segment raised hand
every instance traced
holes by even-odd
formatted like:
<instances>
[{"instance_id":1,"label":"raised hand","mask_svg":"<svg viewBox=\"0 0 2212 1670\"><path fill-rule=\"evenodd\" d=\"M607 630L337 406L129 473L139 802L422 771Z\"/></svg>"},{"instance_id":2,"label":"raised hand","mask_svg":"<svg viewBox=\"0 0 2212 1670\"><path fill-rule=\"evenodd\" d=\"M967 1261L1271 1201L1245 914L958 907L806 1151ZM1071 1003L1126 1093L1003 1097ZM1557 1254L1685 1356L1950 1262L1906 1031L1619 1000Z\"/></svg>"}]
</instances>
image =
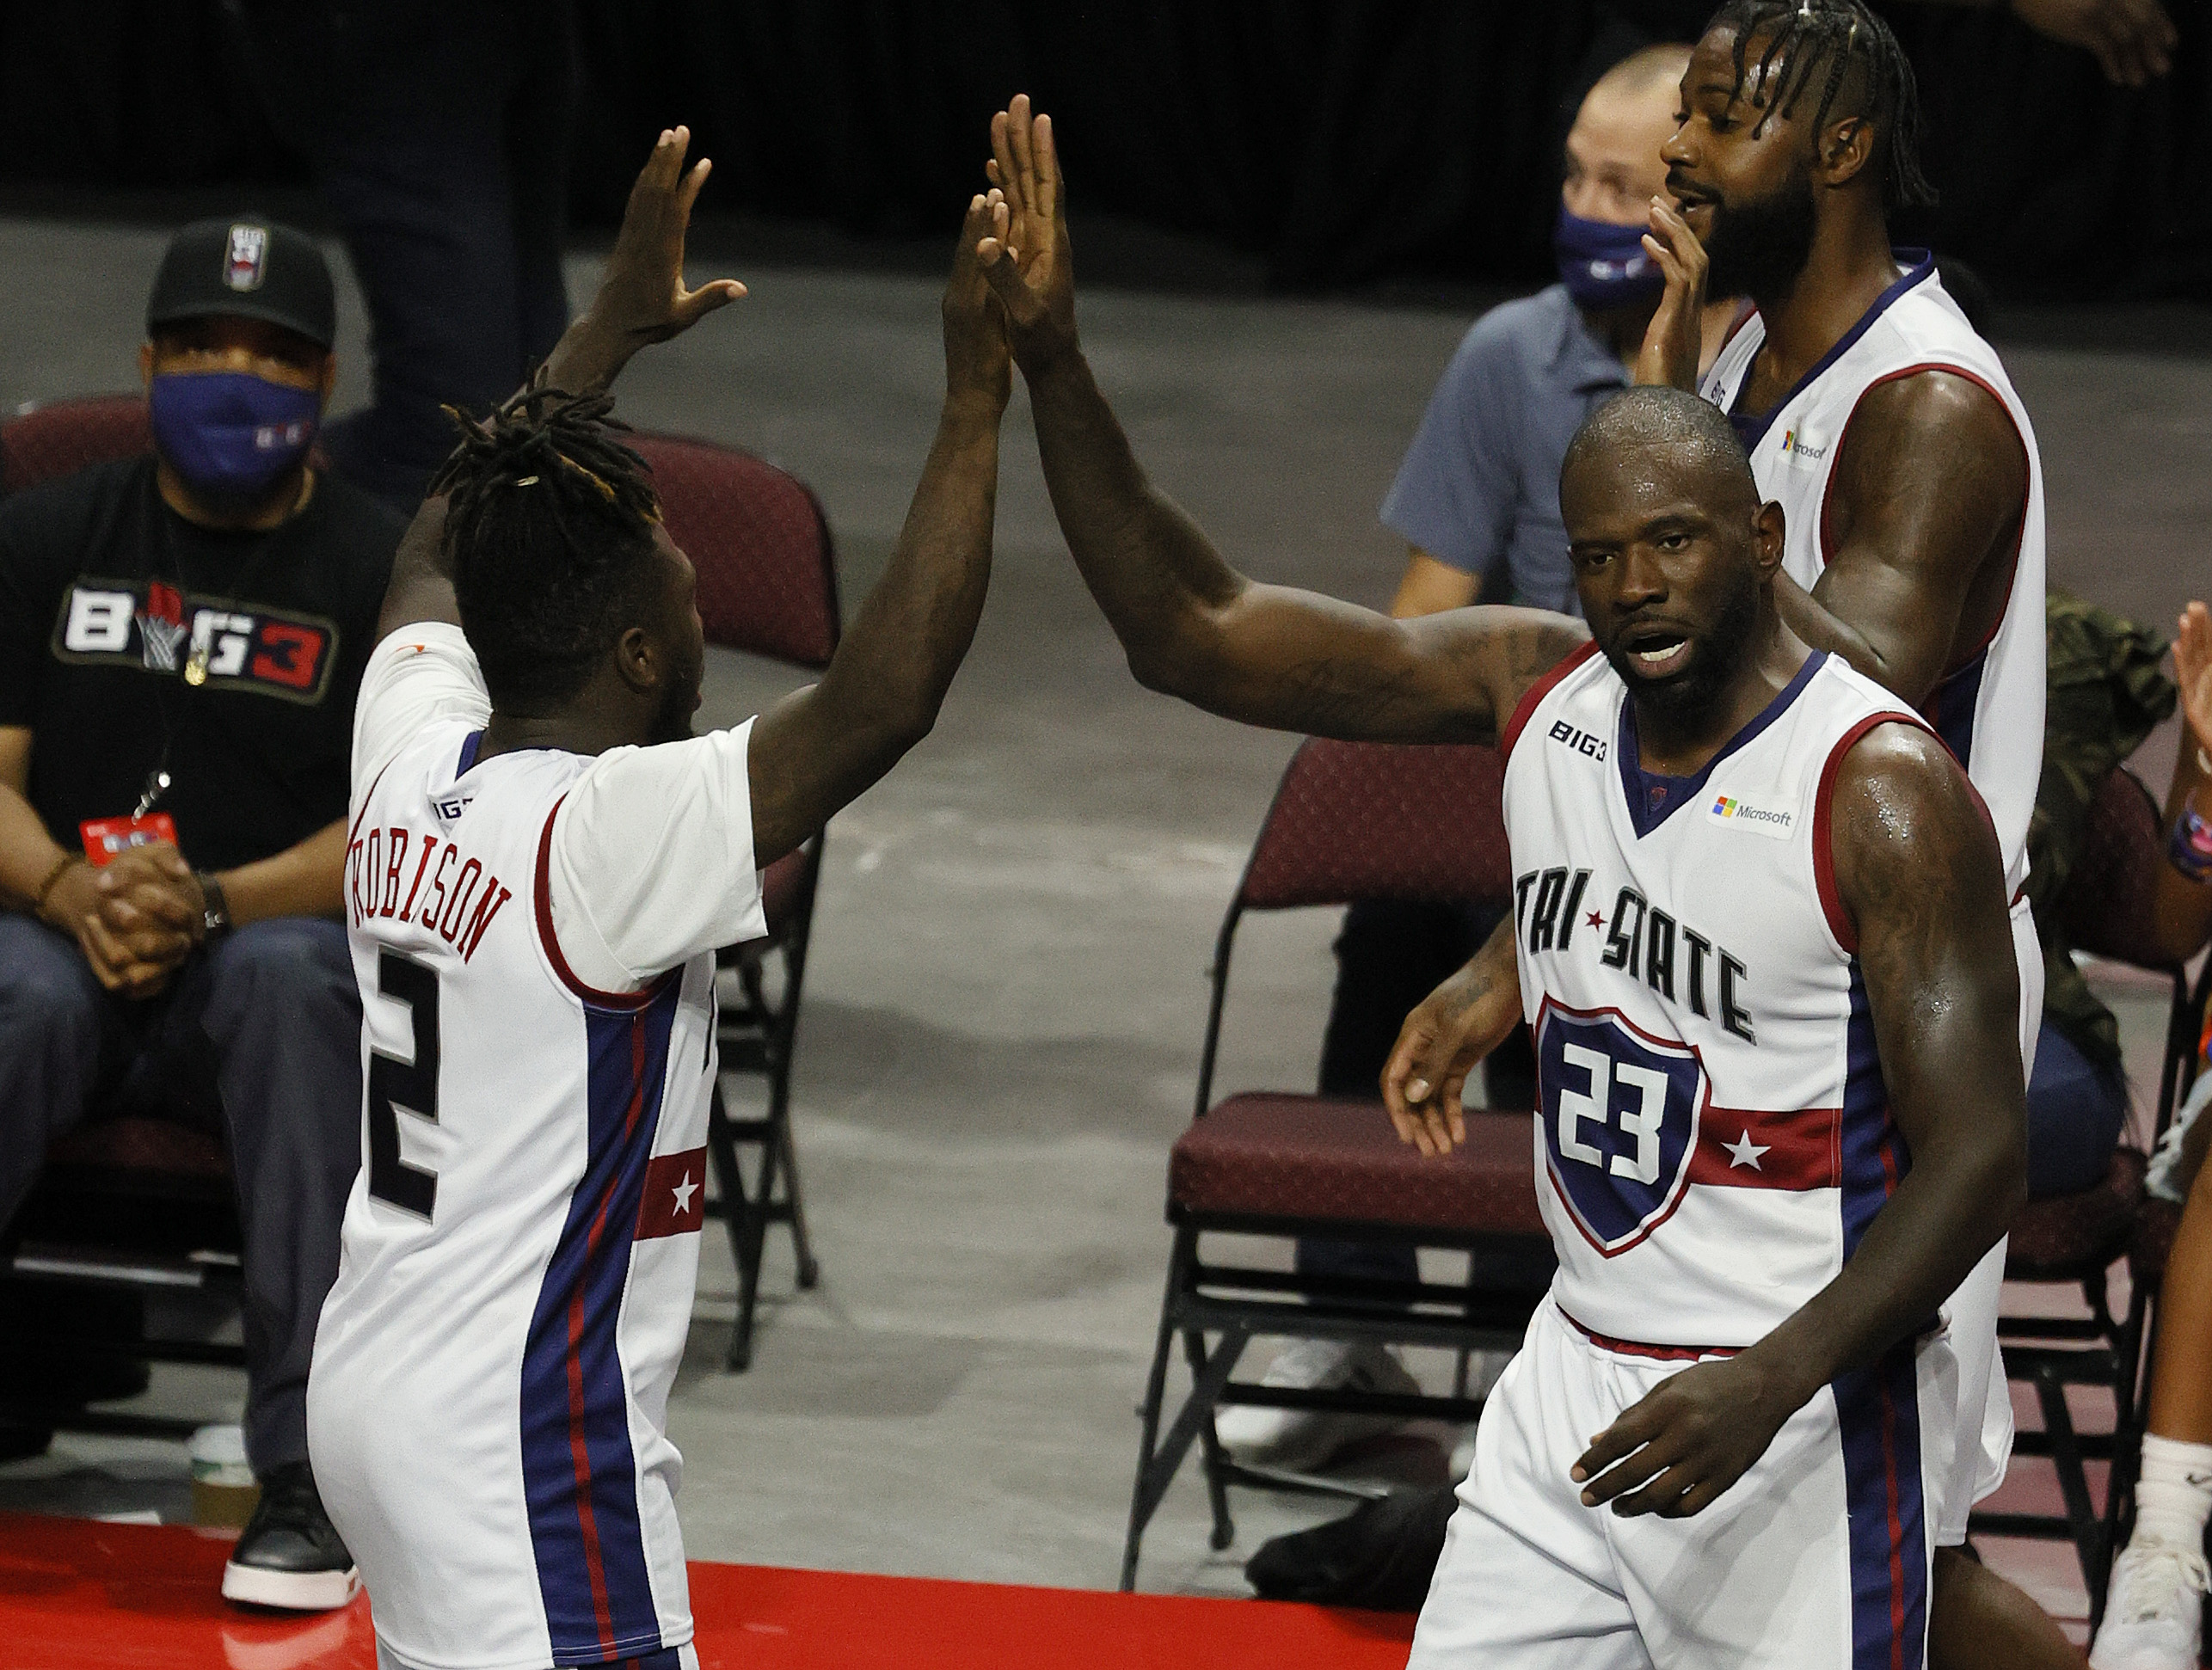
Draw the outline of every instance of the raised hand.
<instances>
[{"instance_id":1,"label":"raised hand","mask_svg":"<svg viewBox=\"0 0 2212 1670\"><path fill-rule=\"evenodd\" d=\"M1635 379L1638 384L1670 385L1694 392L1697 389L1708 268L1706 251L1673 204L1662 196L1652 199L1650 229L1643 237L1643 246L1659 264L1666 281L1663 294L1647 331L1637 364Z\"/></svg>"},{"instance_id":2,"label":"raised hand","mask_svg":"<svg viewBox=\"0 0 2212 1670\"><path fill-rule=\"evenodd\" d=\"M2191 601L2180 617L2172 651L2184 712L2196 746L2212 754L2212 612L2203 601Z\"/></svg>"},{"instance_id":3,"label":"raised hand","mask_svg":"<svg viewBox=\"0 0 2212 1670\"><path fill-rule=\"evenodd\" d=\"M943 328L949 399L972 393L990 401L995 409L1002 412L1011 393L1011 366L1004 311L984 274L978 249L985 241L1005 237L1010 210L997 189L973 198L957 243L953 266L941 305Z\"/></svg>"},{"instance_id":4,"label":"raised hand","mask_svg":"<svg viewBox=\"0 0 2212 1670\"><path fill-rule=\"evenodd\" d=\"M540 372L540 381L573 394L602 391L641 347L674 337L709 314L747 294L746 286L734 279L716 279L694 291L685 286L683 272L689 216L712 167L704 157L686 172L683 167L690 139L689 128L679 126L663 132L633 186L618 235L590 308L570 327Z\"/></svg>"},{"instance_id":5,"label":"raised hand","mask_svg":"<svg viewBox=\"0 0 2212 1670\"><path fill-rule=\"evenodd\" d=\"M1429 1156L1447 1154L1466 1139L1462 1097L1466 1079L1476 1065L1499 1045L1523 1017L1509 918L1504 932L1495 936L1467 966L1449 978L1408 1015L1379 1080L1385 1103L1400 1139Z\"/></svg>"},{"instance_id":6,"label":"raised hand","mask_svg":"<svg viewBox=\"0 0 2212 1670\"><path fill-rule=\"evenodd\" d=\"M1004 198L1007 212L1003 228L980 242L978 250L984 273L1005 311L1015 356L1029 373L1077 346L1071 254L1051 118L1032 113L1027 95L1017 95L992 121L992 155L986 170Z\"/></svg>"}]
</instances>

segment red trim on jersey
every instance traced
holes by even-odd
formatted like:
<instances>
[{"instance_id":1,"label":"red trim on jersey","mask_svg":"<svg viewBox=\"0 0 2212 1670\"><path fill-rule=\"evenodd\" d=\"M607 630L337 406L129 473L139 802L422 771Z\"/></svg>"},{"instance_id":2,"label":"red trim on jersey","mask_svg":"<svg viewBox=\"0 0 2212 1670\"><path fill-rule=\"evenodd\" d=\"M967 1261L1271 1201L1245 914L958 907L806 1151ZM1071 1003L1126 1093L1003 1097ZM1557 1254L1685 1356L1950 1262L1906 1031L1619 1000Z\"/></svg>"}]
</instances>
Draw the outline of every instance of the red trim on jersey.
<instances>
[{"instance_id":1,"label":"red trim on jersey","mask_svg":"<svg viewBox=\"0 0 2212 1670\"><path fill-rule=\"evenodd\" d=\"M704 1189L707 1163L704 1146L650 1157L643 1182L634 1239L661 1238L702 1230L704 1220Z\"/></svg>"},{"instance_id":2,"label":"red trim on jersey","mask_svg":"<svg viewBox=\"0 0 2212 1670\"><path fill-rule=\"evenodd\" d=\"M366 815L367 811L384 776L389 771L393 761L388 761L373 779L368 794L363 797L360 810L355 814L347 836L349 846L359 833L362 819Z\"/></svg>"},{"instance_id":3,"label":"red trim on jersey","mask_svg":"<svg viewBox=\"0 0 2212 1670\"><path fill-rule=\"evenodd\" d=\"M1715 362L1725 353L1737 335L1754 319L1760 316L1760 310L1754 304L1742 306L1724 335L1723 341L1715 355Z\"/></svg>"},{"instance_id":4,"label":"red trim on jersey","mask_svg":"<svg viewBox=\"0 0 2212 1670\"><path fill-rule=\"evenodd\" d=\"M575 973L558 945L551 914L550 893L550 856L554 820L565 800L563 794L549 813L541 833L533 886L535 913L540 938L554 972L565 985L586 1002L598 1007L622 1010L644 1009L657 997L670 979L680 977L680 969L669 970L642 988L630 992L608 992L585 984Z\"/></svg>"},{"instance_id":5,"label":"red trim on jersey","mask_svg":"<svg viewBox=\"0 0 2212 1670\"><path fill-rule=\"evenodd\" d=\"M1813 860L1818 895L1834 937L1847 954L1855 955L1858 949L1857 926L1842 901L1835 877L1833 852L1833 801L1835 782L1846 757L1861 739L1876 728L1887 723L1925 724L1909 715L1886 712L1875 714L1856 722L1835 742L1823 766L1816 790L1813 828Z\"/></svg>"},{"instance_id":6,"label":"red trim on jersey","mask_svg":"<svg viewBox=\"0 0 2212 1670\"><path fill-rule=\"evenodd\" d=\"M1823 767L1816 791L1813 831L1813 856L1817 892L1833 935L1846 954L1856 956L1858 947L1857 928L1842 901L1835 878L1833 851L1833 801L1835 781L1846 756L1865 734L1884 723L1902 723L1936 734L1925 721L1916 715L1897 711L1874 714L1855 723L1834 745ZM1961 776L1971 801L1995 839L1994 820L1979 791L1961 766ZM2016 903L2025 893L2025 884L2010 902Z\"/></svg>"},{"instance_id":7,"label":"red trim on jersey","mask_svg":"<svg viewBox=\"0 0 2212 1670\"><path fill-rule=\"evenodd\" d=\"M1508 761L1521 732L1539 703L1567 676L1598 652L1594 639L1579 645L1524 691L1500 735L1498 750L1502 761Z\"/></svg>"},{"instance_id":8,"label":"red trim on jersey","mask_svg":"<svg viewBox=\"0 0 2212 1670\"><path fill-rule=\"evenodd\" d=\"M1831 531L1831 501L1837 469L1859 406L1871 392L1890 382L1930 371L1941 371L1964 378L1988 392L2007 418L2021 446L2024 461L2027 461L2027 443L2017 420L1997 389L1982 376L1966 367L1950 362L1927 360L1888 372L1869 383L1853 402L1853 408L1836 442L1836 463L1831 465L1823 488L1816 542L1821 565L1825 569L1834 547ZM1969 663L1994 641L2008 612L2026 528L2029 496L2033 488L2032 466L2026 472L2014 545L2008 559L2005 596L1988 632L1980 642L1946 666L1941 677L1946 678Z\"/></svg>"},{"instance_id":9,"label":"red trim on jersey","mask_svg":"<svg viewBox=\"0 0 2212 1670\"><path fill-rule=\"evenodd\" d=\"M1841 1108L1836 1107L1791 1110L1744 1109L1709 1105L1701 1117L1697 1146L1690 1160L1690 1184L1801 1191L1840 1186L1842 1169L1840 1148ZM1731 1152L1731 1147L1748 1157L1739 1163ZM1748 1152L1742 1145L1746 1137L1757 1152Z\"/></svg>"},{"instance_id":10,"label":"red trim on jersey","mask_svg":"<svg viewBox=\"0 0 2212 1670\"><path fill-rule=\"evenodd\" d=\"M1733 1357L1743 1348L1706 1346L1662 1345L1620 1340L1591 1329L1554 1303L1561 1317L1577 1331L1602 1349L1619 1354L1672 1361L1689 1361L1708 1357Z\"/></svg>"}]
</instances>

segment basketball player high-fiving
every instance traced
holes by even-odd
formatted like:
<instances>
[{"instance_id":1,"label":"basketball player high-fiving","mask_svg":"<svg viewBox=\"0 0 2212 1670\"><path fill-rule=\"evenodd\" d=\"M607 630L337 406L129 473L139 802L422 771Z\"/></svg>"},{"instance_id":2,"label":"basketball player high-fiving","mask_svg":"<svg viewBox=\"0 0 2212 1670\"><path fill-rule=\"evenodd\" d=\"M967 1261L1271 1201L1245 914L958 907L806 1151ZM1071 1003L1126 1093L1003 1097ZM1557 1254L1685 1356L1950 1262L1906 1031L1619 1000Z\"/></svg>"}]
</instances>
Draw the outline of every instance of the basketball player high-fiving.
<instances>
[{"instance_id":1,"label":"basketball player high-fiving","mask_svg":"<svg viewBox=\"0 0 2212 1670\"><path fill-rule=\"evenodd\" d=\"M330 1516L360 1563L384 1665L526 1669L616 1662L661 1670L697 1663L674 1494L681 1459L666 1436L666 1404L689 1324L698 1252L709 1098L715 1075L714 950L765 930L758 871L818 829L925 736L972 637L989 576L999 421L1011 377L1000 321L976 265L993 206L974 200L943 306L948 389L933 449L891 560L820 682L737 728L691 736L704 652L691 564L662 529L650 480L608 424L604 390L626 359L742 292L727 281L690 292L681 278L685 224L707 165L685 175L683 129L663 134L636 187L601 291L531 388L466 432L400 551L357 710L347 881L350 938L365 1006L366 1157L343 1221L341 1271L322 1314L309 1392L310 1444Z\"/></svg>"}]
</instances>

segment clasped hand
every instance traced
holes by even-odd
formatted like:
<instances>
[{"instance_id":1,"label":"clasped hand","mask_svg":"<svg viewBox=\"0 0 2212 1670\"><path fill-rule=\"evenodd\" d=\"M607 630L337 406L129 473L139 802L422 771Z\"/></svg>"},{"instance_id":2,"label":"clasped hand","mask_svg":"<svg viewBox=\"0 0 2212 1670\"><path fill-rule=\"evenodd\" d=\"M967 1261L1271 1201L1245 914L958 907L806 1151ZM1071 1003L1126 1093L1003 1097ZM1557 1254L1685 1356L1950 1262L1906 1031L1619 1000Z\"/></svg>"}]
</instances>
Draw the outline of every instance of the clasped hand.
<instances>
[{"instance_id":1,"label":"clasped hand","mask_svg":"<svg viewBox=\"0 0 2212 1670\"><path fill-rule=\"evenodd\" d=\"M78 867L64 875L48 904L48 918L73 936L103 988L134 998L154 996L204 936L205 899L199 882L177 848L164 842L127 849L102 868Z\"/></svg>"}]
</instances>

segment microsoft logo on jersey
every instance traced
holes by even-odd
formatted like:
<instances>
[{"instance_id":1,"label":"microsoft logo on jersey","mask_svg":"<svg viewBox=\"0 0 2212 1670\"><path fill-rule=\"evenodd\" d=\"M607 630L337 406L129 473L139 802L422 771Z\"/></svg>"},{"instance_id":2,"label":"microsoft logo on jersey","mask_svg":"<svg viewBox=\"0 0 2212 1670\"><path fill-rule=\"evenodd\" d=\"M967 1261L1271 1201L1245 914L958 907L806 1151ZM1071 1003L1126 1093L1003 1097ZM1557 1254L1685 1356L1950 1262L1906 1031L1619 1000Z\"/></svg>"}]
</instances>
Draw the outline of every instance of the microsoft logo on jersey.
<instances>
[{"instance_id":1,"label":"microsoft logo on jersey","mask_svg":"<svg viewBox=\"0 0 2212 1670\"><path fill-rule=\"evenodd\" d=\"M1788 839L1796 816L1792 812L1758 807L1723 794L1716 797L1708 810L1709 820L1734 828L1748 830L1774 839Z\"/></svg>"},{"instance_id":2,"label":"microsoft logo on jersey","mask_svg":"<svg viewBox=\"0 0 2212 1670\"><path fill-rule=\"evenodd\" d=\"M1781 451L1788 457L1817 462L1824 458L1828 449L1825 446L1813 446L1803 440L1794 428L1786 429L1781 441Z\"/></svg>"}]
</instances>

